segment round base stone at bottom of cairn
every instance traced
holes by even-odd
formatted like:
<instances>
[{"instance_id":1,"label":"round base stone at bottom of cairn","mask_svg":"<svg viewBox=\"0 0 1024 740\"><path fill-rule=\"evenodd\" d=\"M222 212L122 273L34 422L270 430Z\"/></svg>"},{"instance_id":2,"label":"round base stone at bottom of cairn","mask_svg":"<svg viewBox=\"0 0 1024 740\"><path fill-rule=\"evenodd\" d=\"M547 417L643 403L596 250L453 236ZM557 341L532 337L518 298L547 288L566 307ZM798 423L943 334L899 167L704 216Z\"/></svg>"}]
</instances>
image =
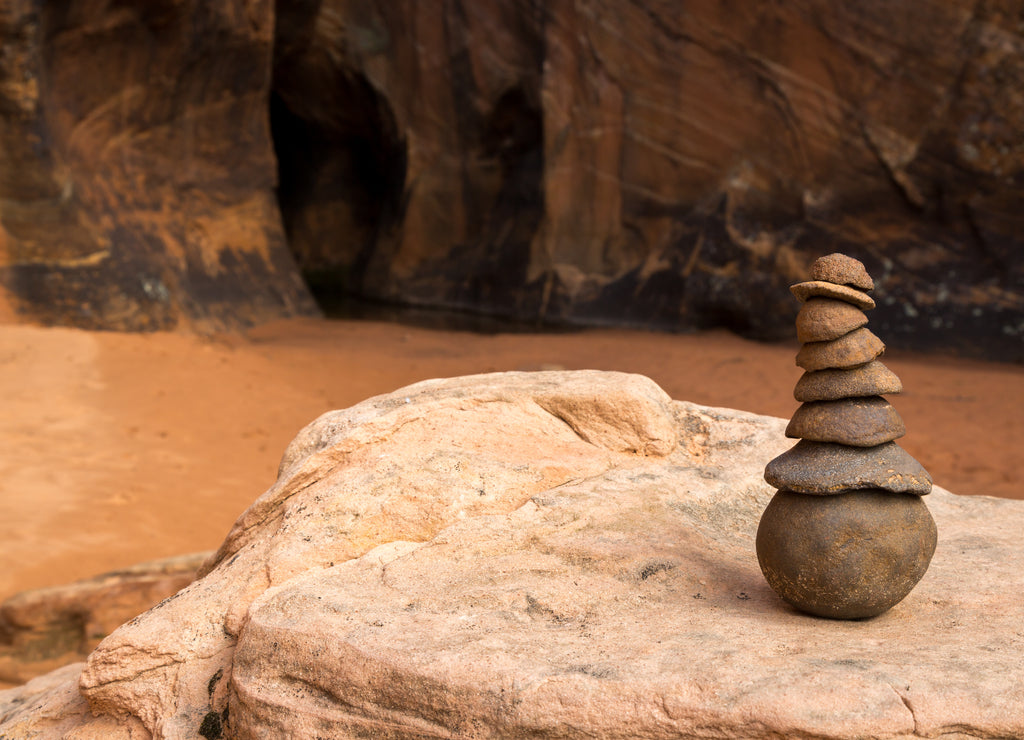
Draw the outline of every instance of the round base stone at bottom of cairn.
<instances>
[{"instance_id":1,"label":"round base stone at bottom of cairn","mask_svg":"<svg viewBox=\"0 0 1024 740\"><path fill-rule=\"evenodd\" d=\"M828 495L803 494L784 490L777 492L763 513L757 533L756 548L761 570L772 589L794 608L817 616L841 619L858 619L876 616L900 602L925 574L935 549L937 533L933 518L920 497L877 489L863 489Z\"/></svg>"}]
</instances>

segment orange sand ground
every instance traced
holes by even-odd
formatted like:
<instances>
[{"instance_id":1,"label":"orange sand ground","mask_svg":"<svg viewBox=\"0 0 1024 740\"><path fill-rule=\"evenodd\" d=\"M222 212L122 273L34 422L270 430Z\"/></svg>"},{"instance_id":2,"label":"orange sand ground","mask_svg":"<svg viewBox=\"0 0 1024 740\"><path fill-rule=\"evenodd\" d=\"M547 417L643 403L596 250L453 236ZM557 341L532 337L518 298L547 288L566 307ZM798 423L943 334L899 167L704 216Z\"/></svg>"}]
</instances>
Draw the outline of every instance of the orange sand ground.
<instances>
[{"instance_id":1,"label":"orange sand ground","mask_svg":"<svg viewBox=\"0 0 1024 740\"><path fill-rule=\"evenodd\" d=\"M603 330L567 334L490 336L371 322L296 320L259 327L245 336L203 338L181 334L138 335L0 325L0 389L4 403L0 433L0 599L24 589L67 582L145 560L216 548L236 517L273 481L280 455L296 431L320 414L425 378L505 370L602 368L642 373L654 378L673 398L788 417L797 406L790 393L800 374L793 361L797 344L755 344L724 332L678 335ZM1024 445L1024 367L906 355L895 351L885 361L903 380L908 392L893 399L910 432L900 443L929 469L937 483L956 492L1024 498L1020 467Z\"/></svg>"}]
</instances>

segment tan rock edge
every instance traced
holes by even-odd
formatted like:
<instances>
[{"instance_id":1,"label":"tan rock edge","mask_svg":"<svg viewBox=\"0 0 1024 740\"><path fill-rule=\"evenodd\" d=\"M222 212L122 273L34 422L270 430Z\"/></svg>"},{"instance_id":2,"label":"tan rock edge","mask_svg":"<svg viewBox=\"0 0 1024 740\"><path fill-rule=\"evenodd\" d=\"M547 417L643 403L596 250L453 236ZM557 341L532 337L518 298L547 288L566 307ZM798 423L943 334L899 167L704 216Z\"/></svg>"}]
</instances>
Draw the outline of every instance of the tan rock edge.
<instances>
[{"instance_id":1,"label":"tan rock edge","mask_svg":"<svg viewBox=\"0 0 1024 740\"><path fill-rule=\"evenodd\" d=\"M529 737L855 736L1014 736L1024 734L1024 649L1018 635L1024 614L1018 595L1024 587L1024 503L980 497L961 498L937 488L927 503L944 535L929 572L906 601L871 622L833 622L800 616L777 598L761 577L753 548L757 520L774 492L761 478L764 462L787 448L783 420L671 401L646 377L589 371L573 373L501 374L422 383L317 419L288 447L279 481L244 514L199 581L115 632L91 655L83 671L72 666L0 695L0 736L19 737L127 738L223 737Z\"/></svg>"},{"instance_id":2,"label":"tan rock edge","mask_svg":"<svg viewBox=\"0 0 1024 740\"><path fill-rule=\"evenodd\" d=\"M205 552L150 561L66 585L21 592L0 603L0 682L21 683L60 666L85 659L103 638L127 620L180 590L193 581L198 568L211 553Z\"/></svg>"}]
</instances>

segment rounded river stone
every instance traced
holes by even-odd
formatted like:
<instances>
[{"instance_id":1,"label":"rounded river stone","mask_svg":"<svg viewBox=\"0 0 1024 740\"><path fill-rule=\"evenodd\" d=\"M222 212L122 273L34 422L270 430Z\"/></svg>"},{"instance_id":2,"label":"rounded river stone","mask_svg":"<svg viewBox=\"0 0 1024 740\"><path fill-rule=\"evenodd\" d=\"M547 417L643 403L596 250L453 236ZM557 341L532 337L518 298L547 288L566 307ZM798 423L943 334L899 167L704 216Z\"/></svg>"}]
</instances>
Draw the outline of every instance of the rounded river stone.
<instances>
[{"instance_id":1,"label":"rounded river stone","mask_svg":"<svg viewBox=\"0 0 1024 740\"><path fill-rule=\"evenodd\" d=\"M796 284L790 287L792 294L799 300L803 302L814 296L828 297L848 302L863 310L873 309L876 305L873 299L861 291L844 285L839 285L824 281L810 281Z\"/></svg>"},{"instance_id":2,"label":"rounded river stone","mask_svg":"<svg viewBox=\"0 0 1024 740\"><path fill-rule=\"evenodd\" d=\"M868 291L873 290L874 284L863 263L842 253L833 253L817 259L811 267L811 274L812 280L829 282L853 287Z\"/></svg>"},{"instance_id":3,"label":"rounded river stone","mask_svg":"<svg viewBox=\"0 0 1024 740\"><path fill-rule=\"evenodd\" d=\"M796 319L797 338L803 343L833 340L868 324L868 318L860 309L844 301L818 297L814 297L807 300L802 306Z\"/></svg>"},{"instance_id":4,"label":"rounded river stone","mask_svg":"<svg viewBox=\"0 0 1024 740\"><path fill-rule=\"evenodd\" d=\"M880 361L875 360L866 364L847 369L829 369L804 373L794 388L794 396L797 401L807 402L876 395L897 394L902 392L902 384L899 378Z\"/></svg>"},{"instance_id":5,"label":"rounded river stone","mask_svg":"<svg viewBox=\"0 0 1024 740\"><path fill-rule=\"evenodd\" d=\"M850 368L867 363L877 358L885 349L884 343L867 328L859 328L835 340L809 343L803 345L796 356L796 365L810 372L833 368Z\"/></svg>"},{"instance_id":6,"label":"rounded river stone","mask_svg":"<svg viewBox=\"0 0 1024 740\"><path fill-rule=\"evenodd\" d=\"M808 494L829 495L855 489L879 488L896 493L924 495L931 491L932 483L930 476L920 463L893 441L873 447L856 447L832 443L801 440L788 451L770 461L765 468L764 479L774 488Z\"/></svg>"},{"instance_id":7,"label":"rounded river stone","mask_svg":"<svg viewBox=\"0 0 1024 740\"><path fill-rule=\"evenodd\" d=\"M905 425L894 407L882 397L874 396L827 401L808 402L801 405L793 415L785 433L787 437L823 442L831 442L860 447L872 447L901 438L906 432Z\"/></svg>"},{"instance_id":8,"label":"rounded river stone","mask_svg":"<svg viewBox=\"0 0 1024 740\"><path fill-rule=\"evenodd\" d=\"M870 488L862 491L850 491L823 498L780 490L773 498L762 515L756 538L756 549L761 570L772 589L784 600L797 609L818 616L842 619L863 619L883 613L906 597L926 572L936 546L937 535L935 523L922 499Z\"/></svg>"}]
</instances>

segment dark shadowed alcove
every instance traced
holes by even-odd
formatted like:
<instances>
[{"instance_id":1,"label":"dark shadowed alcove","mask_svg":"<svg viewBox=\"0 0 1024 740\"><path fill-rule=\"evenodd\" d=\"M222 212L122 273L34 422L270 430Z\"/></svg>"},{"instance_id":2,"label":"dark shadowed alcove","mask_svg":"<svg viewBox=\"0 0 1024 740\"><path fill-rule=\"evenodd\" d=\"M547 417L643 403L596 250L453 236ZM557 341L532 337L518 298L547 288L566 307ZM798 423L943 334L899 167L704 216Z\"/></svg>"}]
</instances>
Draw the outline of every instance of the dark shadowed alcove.
<instances>
[{"instance_id":1,"label":"dark shadowed alcove","mask_svg":"<svg viewBox=\"0 0 1024 740\"><path fill-rule=\"evenodd\" d=\"M406 167L405 142L401 139L392 109L365 77L345 66L331 48L321 48L314 37L314 21L320 4L316 2L279 3L275 48L273 87L270 98L271 131L278 164L277 194L287 239L304 277L321 307L330 312L352 292L358 290L365 264L380 234L395 223L400 214Z\"/></svg>"}]
</instances>

